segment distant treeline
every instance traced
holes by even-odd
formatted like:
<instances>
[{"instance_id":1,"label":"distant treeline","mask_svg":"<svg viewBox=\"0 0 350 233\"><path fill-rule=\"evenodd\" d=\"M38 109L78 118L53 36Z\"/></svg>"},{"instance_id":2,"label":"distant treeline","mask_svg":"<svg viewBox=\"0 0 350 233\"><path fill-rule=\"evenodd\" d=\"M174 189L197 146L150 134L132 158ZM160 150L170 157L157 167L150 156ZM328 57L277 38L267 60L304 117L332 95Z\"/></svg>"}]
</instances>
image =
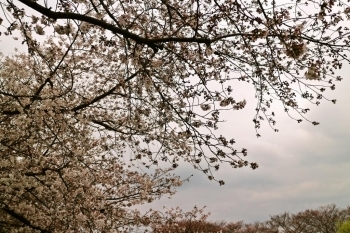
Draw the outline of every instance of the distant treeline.
<instances>
[{"instance_id":1,"label":"distant treeline","mask_svg":"<svg viewBox=\"0 0 350 233\"><path fill-rule=\"evenodd\" d=\"M152 233L213 233L217 232L224 233L350 233L350 206L344 209L340 209L336 205L332 204L332 205L323 206L316 209L310 209L294 214L286 212L278 215L271 216L269 220L264 222L246 223L242 221L236 222L229 222L221 221L211 222L206 220L188 219L170 223L165 223L161 225L154 227Z\"/></svg>"}]
</instances>

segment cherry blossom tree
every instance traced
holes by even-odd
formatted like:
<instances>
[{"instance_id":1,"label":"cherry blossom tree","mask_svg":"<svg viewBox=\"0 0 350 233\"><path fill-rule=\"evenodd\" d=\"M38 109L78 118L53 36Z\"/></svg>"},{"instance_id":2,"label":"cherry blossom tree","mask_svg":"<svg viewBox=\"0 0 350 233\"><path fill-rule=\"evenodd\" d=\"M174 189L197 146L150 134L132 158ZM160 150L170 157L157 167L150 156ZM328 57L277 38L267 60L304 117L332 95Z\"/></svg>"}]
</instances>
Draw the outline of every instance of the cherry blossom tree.
<instances>
[{"instance_id":1,"label":"cherry blossom tree","mask_svg":"<svg viewBox=\"0 0 350 233\"><path fill-rule=\"evenodd\" d=\"M192 233L226 233L225 228L226 223L222 222L210 222L203 220L193 220L189 219L187 220L182 220L178 222L174 223L170 225L156 226L155 229L154 228L152 232L157 233L167 232L172 233L181 233L185 232Z\"/></svg>"},{"instance_id":2,"label":"cherry blossom tree","mask_svg":"<svg viewBox=\"0 0 350 233\"><path fill-rule=\"evenodd\" d=\"M265 225L267 224L258 222L251 224L244 224L243 221L227 223L223 221L219 222L210 222L205 219L194 219L196 220L188 219L181 219L183 220L170 224L166 224L155 226L152 232L155 233L169 232L170 233L258 233L256 232L272 233L272 231L268 231L268 229Z\"/></svg>"},{"instance_id":3,"label":"cherry blossom tree","mask_svg":"<svg viewBox=\"0 0 350 233\"><path fill-rule=\"evenodd\" d=\"M318 125L304 116L310 109L299 107L298 101L303 98L318 106L323 99L328 100L323 94L327 89L335 90L335 81L342 80L336 73L348 59L346 52L349 48L349 33L345 23L350 18L350 7L345 3L333 0L317 1L292 1L284 4L257 0L253 1L187 0L180 1L162 0L136 1L118 0L59 0L55 1L1 0L1 36L20 40L27 49L24 53L16 52L11 56L2 56L0 72L0 229L4 232L108 232L129 231L132 226L148 225L182 216L182 211L162 213L153 210L143 215L132 207L173 193L182 180L169 172L183 161L204 172L210 180L215 180L214 173L223 163L238 168L249 166L256 170L258 163L246 161L247 149L235 149L235 139L225 137L216 132L224 119L219 115L222 111L243 109L246 104L244 99L237 100L232 97L232 85L244 80L254 86L257 98L256 115L252 116L257 132L263 119L276 131L272 102L281 103L286 113L298 122L305 120ZM170 168L164 167L164 162L170 163ZM219 179L220 186L225 182Z\"/></svg>"},{"instance_id":4,"label":"cherry blossom tree","mask_svg":"<svg viewBox=\"0 0 350 233\"><path fill-rule=\"evenodd\" d=\"M225 224L224 222L218 223L212 223L207 221L209 214L204 214L204 208L200 209L196 206L192 211L182 214L182 209L178 208L167 211L169 217L162 221L153 223L149 226L153 227L151 232L157 233L166 232L172 233L193 232L218 232L222 230Z\"/></svg>"}]
</instances>

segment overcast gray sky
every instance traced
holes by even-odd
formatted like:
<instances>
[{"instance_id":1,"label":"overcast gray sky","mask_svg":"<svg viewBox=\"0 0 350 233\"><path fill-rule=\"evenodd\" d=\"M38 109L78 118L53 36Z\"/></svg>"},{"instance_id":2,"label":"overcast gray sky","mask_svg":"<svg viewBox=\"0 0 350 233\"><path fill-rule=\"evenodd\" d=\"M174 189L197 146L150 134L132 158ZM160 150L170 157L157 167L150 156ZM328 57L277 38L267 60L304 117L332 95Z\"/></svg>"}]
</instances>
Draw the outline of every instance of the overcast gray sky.
<instances>
[{"instance_id":1,"label":"overcast gray sky","mask_svg":"<svg viewBox=\"0 0 350 233\"><path fill-rule=\"evenodd\" d=\"M177 172L184 177L194 174L189 183L185 183L171 200L165 198L151 205L152 207L161 208L165 206L181 206L185 211L194 206L207 206L207 210L211 212L210 220L243 221L248 222L269 220L269 216L287 211L292 213L333 203L339 207L344 208L350 205L350 82L348 75L350 71L350 65L346 64L341 72L344 81L337 83L336 91L326 91L325 96L331 99L338 99L336 104L324 101L318 106L304 103L302 107L310 106L311 110L307 115L310 120L321 122L317 127L305 121L299 124L285 114L281 105L275 105L274 110L277 116L277 126L280 131L276 133L265 124L260 131L262 138L256 138L252 120L255 113L256 100L249 84L236 83L237 87L233 95L237 100L245 98L248 105L242 110L225 113L226 122L219 129L219 134L229 135L236 139L237 148L244 147L248 149L248 160L258 162L260 167L254 171L248 168L239 169L235 170L227 167L216 173L216 178L225 180L226 184L220 187L217 183L210 181L201 172L196 172L189 166L182 166Z\"/></svg>"}]
</instances>

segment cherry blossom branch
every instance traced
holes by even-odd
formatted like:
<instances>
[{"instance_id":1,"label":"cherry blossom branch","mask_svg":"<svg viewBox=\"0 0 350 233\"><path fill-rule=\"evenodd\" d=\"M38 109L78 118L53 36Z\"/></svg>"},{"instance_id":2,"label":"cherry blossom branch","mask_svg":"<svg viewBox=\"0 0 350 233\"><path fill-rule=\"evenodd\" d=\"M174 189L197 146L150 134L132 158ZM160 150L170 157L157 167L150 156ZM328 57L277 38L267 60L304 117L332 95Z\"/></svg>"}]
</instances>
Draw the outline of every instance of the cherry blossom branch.
<instances>
[{"instance_id":1,"label":"cherry blossom branch","mask_svg":"<svg viewBox=\"0 0 350 233\"><path fill-rule=\"evenodd\" d=\"M78 20L93 24L94 25L99 26L114 33L122 35L126 38L129 38L140 44L145 44L152 48L158 48L162 49L162 46L156 45L157 43L174 42L188 42L203 43L208 45L216 41L220 40L224 38L238 36L242 36L242 33L234 33L217 37L212 39L208 38L188 37L173 37L155 38L151 39L142 37L129 31L113 25L102 20L97 19L89 16L75 13L63 12L56 12L41 5L33 1L29 0L19 0L19 1L47 17L55 20L60 19L67 19ZM243 34L246 36L251 36L254 34Z\"/></svg>"},{"instance_id":2,"label":"cherry blossom branch","mask_svg":"<svg viewBox=\"0 0 350 233\"><path fill-rule=\"evenodd\" d=\"M45 230L39 227L32 225L28 219L21 215L17 213L13 210L11 209L7 206L6 206L1 209L3 210L10 215L24 224L28 226L33 229L40 231L42 233L50 233L50 231Z\"/></svg>"},{"instance_id":3,"label":"cherry blossom branch","mask_svg":"<svg viewBox=\"0 0 350 233\"><path fill-rule=\"evenodd\" d=\"M98 96L97 96L89 102L81 104L73 108L72 111L76 112L77 111L87 107L111 94L119 87L122 85L119 82L117 85L112 88L108 91ZM131 76L124 80L124 82L128 82L129 81L133 78L137 76L140 72L140 70L135 73L131 75Z\"/></svg>"}]
</instances>

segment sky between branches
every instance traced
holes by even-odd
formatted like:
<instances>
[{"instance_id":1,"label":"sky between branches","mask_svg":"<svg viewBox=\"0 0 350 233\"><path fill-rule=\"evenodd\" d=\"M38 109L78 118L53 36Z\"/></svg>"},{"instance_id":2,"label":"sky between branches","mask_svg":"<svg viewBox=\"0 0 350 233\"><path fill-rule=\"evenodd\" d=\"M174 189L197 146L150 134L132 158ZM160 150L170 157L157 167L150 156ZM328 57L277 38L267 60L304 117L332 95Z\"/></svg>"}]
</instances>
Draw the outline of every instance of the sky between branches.
<instances>
[{"instance_id":1,"label":"sky between branches","mask_svg":"<svg viewBox=\"0 0 350 233\"><path fill-rule=\"evenodd\" d=\"M345 80L338 84L335 92L327 92L326 96L331 99L337 99L336 105L326 101L317 107L306 102L302 102L301 107L309 107L313 110L308 115L309 119L321 122L318 126L303 122L299 124L288 117L283 110L281 104L274 104L277 119L277 127L280 131L276 133L265 124L259 132L263 136L257 139L252 120L255 112L256 101L253 88L249 84L236 82L232 96L238 99L247 99L247 106L243 110L223 113L225 121L219 129L221 135L234 135L238 147L248 148L249 159L259 162L259 170L243 169L233 170L228 167L223 167L217 175L219 180L225 180L225 185L219 187L218 183L210 182L202 173L194 171L191 166L184 164L176 171L185 178L193 174L195 175L180 188L177 194L170 200L165 198L142 208L155 207L160 209L164 206L180 206L184 209L190 209L193 205L207 206L207 210L212 213L210 219L232 221L243 220L247 222L262 221L269 219L270 215L278 214L286 211L295 213L303 210L333 203L342 208L350 205L350 80L348 76L350 72L350 65L345 65L340 74Z\"/></svg>"}]
</instances>

